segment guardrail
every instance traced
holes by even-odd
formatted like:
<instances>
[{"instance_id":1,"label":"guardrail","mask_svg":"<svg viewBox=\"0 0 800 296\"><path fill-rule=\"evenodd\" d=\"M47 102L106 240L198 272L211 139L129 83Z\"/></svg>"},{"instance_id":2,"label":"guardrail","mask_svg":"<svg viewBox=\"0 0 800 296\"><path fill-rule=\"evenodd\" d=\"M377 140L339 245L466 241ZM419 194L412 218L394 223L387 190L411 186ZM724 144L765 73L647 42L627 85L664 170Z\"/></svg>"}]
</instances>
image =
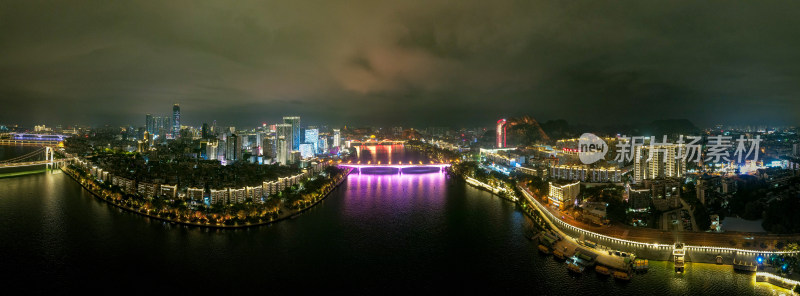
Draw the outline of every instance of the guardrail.
<instances>
[{"instance_id":1,"label":"guardrail","mask_svg":"<svg viewBox=\"0 0 800 296\"><path fill-rule=\"evenodd\" d=\"M540 203L529 193L527 189L520 185L517 186L523 194L550 223L560 229L567 229L581 233L585 235L593 236L601 239L620 244L646 248L663 249L673 248L674 244L646 243L622 239L597 233L574 226L563 221L555 216ZM709 246L697 246L685 245L683 249L699 251L737 252L752 254L800 254L800 251L765 251Z\"/></svg>"}]
</instances>

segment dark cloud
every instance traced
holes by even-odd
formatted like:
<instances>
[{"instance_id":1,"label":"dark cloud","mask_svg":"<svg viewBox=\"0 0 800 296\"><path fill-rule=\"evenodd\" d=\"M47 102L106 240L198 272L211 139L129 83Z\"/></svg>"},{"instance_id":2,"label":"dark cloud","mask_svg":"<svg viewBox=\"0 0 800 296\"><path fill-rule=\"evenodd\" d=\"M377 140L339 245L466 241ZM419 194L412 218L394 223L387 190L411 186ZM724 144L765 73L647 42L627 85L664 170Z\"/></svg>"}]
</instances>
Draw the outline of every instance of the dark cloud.
<instances>
[{"instance_id":1,"label":"dark cloud","mask_svg":"<svg viewBox=\"0 0 800 296\"><path fill-rule=\"evenodd\" d=\"M0 122L40 123L143 124L144 113L167 114L174 102L180 103L188 125L214 120L246 126L276 121L283 115L299 115L315 123L480 126L502 116L530 115L541 120L562 118L575 122L637 122L660 118L687 118L700 124L719 122L798 124L800 85L800 20L795 13L800 6L796 1L775 2L615 1L609 3L564 1L465 1L208 1L125 2L115 1L3 1L0 5Z\"/></svg>"}]
</instances>

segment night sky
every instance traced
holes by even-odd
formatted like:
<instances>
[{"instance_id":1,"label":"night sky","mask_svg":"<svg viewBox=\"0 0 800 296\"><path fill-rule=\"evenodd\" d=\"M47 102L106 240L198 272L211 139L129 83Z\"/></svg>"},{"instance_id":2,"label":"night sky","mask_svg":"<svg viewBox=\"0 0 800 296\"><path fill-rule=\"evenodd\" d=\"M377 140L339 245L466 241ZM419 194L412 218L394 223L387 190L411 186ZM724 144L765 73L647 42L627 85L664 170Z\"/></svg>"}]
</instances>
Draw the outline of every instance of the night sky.
<instances>
[{"instance_id":1,"label":"night sky","mask_svg":"<svg viewBox=\"0 0 800 296\"><path fill-rule=\"evenodd\" d=\"M539 120L565 119L572 123L632 123L683 117L701 126L718 122L800 124L800 1L660 1L497 1L475 0L441 1L174 1L6 1L0 2L0 124L144 124L144 113L169 114L173 103L181 104L185 124L196 125L216 119L219 123L251 126L280 120L282 115L300 115L308 124L434 126L490 126L496 118L529 115Z\"/></svg>"}]
</instances>

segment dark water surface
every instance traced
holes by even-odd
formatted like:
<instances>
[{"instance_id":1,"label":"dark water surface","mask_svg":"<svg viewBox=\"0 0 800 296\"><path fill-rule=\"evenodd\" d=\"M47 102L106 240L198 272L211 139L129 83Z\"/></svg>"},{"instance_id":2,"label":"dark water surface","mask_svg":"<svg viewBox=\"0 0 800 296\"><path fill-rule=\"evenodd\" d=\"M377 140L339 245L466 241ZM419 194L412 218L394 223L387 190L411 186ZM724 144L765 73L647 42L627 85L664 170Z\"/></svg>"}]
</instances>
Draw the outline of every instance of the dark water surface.
<instances>
[{"instance_id":1,"label":"dark water surface","mask_svg":"<svg viewBox=\"0 0 800 296\"><path fill-rule=\"evenodd\" d=\"M732 267L690 263L685 275L675 275L668 262L652 262L649 273L636 275L630 283L623 283L588 272L579 276L570 275L562 263L537 253L536 245L525 238L526 217L511 203L448 178L442 173L391 175L353 175L323 202L296 219L256 228L237 230L212 230L171 225L122 211L93 197L67 176L56 172L0 179L0 266L4 274L0 281L5 289L33 292L60 292L82 291L102 293L225 292L248 291L265 295L282 291L335 293L341 291L390 294L405 293L461 292L466 293L511 291L518 294L587 295L764 295L788 292L763 284L754 284L753 275L732 272ZM17 153L0 146L4 159Z\"/></svg>"}]
</instances>

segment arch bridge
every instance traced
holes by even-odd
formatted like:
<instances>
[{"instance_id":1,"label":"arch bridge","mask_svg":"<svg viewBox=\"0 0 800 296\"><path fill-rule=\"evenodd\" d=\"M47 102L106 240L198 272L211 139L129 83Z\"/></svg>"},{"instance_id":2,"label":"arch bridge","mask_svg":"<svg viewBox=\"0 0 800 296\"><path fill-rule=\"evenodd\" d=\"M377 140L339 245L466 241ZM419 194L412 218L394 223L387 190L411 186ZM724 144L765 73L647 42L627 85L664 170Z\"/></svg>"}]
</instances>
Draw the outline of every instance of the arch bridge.
<instances>
[{"instance_id":1,"label":"arch bridge","mask_svg":"<svg viewBox=\"0 0 800 296\"><path fill-rule=\"evenodd\" d=\"M433 162L427 163L419 162L415 163L409 162L403 163L402 161L395 164L391 163L383 163L379 162L375 163L367 162L369 163L363 163L359 162L355 163L348 162L350 163L340 163L336 166L352 168L357 170L359 174L363 173L391 174L414 173L442 172L452 164L448 163L437 163Z\"/></svg>"}]
</instances>

